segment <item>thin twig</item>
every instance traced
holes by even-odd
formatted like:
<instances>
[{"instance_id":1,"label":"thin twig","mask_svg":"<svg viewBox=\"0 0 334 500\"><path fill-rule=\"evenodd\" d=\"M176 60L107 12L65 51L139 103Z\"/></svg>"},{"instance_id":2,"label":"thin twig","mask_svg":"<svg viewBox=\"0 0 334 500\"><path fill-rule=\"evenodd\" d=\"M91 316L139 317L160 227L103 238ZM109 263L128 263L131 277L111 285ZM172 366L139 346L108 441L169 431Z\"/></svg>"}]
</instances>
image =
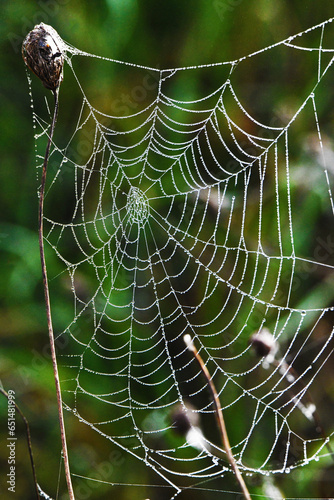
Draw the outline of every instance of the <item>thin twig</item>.
<instances>
[{"instance_id":1,"label":"thin twig","mask_svg":"<svg viewBox=\"0 0 334 500\"><path fill-rule=\"evenodd\" d=\"M59 421L62 446L62 450L64 463L66 481L70 500L75 500L72 484L67 447L65 428L64 421L62 400L57 361L51 313L49 290L48 283L44 248L43 229L43 217L46 177L47 167L53 135L58 113L58 101L59 87L53 91L55 103L54 113L47 145L43 164L41 184L39 199L39 215L38 228L40 255L42 271L46 310L49 338L53 367L57 397Z\"/></svg>"},{"instance_id":2,"label":"thin twig","mask_svg":"<svg viewBox=\"0 0 334 500\"><path fill-rule=\"evenodd\" d=\"M229 462L236 476L243 494L246 500L252 500L243 478L237 465L231 449L220 402L215 386L209 372L195 346L190 335L184 335L184 341L187 347L194 355L207 381L211 391L215 408L215 412L224 448Z\"/></svg>"},{"instance_id":3,"label":"thin twig","mask_svg":"<svg viewBox=\"0 0 334 500\"><path fill-rule=\"evenodd\" d=\"M36 494L38 500L40 499L40 495L39 495L37 479L33 456L32 448L30 431L29 424L23 413L15 401L14 400L14 405L17 412L18 412L22 419L24 423L26 428L27 442L30 459L32 470ZM0 386L0 391L8 400L9 402L9 395L7 391L6 391L1 387Z\"/></svg>"}]
</instances>

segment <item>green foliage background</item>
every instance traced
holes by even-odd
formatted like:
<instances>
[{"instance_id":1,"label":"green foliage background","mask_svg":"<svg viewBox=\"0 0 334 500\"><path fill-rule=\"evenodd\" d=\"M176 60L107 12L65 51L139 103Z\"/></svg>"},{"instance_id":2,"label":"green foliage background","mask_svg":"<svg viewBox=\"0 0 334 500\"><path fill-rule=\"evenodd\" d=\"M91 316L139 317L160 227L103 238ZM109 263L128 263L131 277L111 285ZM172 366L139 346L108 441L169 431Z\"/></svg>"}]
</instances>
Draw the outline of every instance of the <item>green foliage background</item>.
<instances>
[{"instance_id":1,"label":"green foliage background","mask_svg":"<svg viewBox=\"0 0 334 500\"><path fill-rule=\"evenodd\" d=\"M334 14L332 1L266 0L169 0L162 2L151 0L45 0L2 0L0 28L1 99L0 116L1 135L0 200L0 375L4 388L15 390L16 400L30 423L39 483L52 497L56 497L60 456L60 446L53 376L47 345L47 334L37 238L37 186L31 110L24 64L21 57L21 41L34 25L42 21L52 25L66 41L83 50L97 54L152 67L169 68L232 60L258 50L325 20ZM158 479L126 454L82 426L71 416L67 416L67 430L71 460L77 473L116 483L143 484L158 484ZM294 471L288 476L278 478L277 483L286 497L322 498L334 496L334 469L329 461ZM111 497L121 499L169 498L170 491L148 487L113 486L111 492L106 486L74 478L78 498L102 499ZM296 246L312 245L313 235L334 230L322 212L321 201L316 194L301 201L302 209L310 214L308 230L299 231ZM17 498L24 499L34 498L32 481L23 427L17 418L18 439L17 452ZM280 63L269 58L262 69L249 65L248 84L255 89L260 89L268 73L272 82L283 82ZM0 494L6 499L6 417L7 401L0 396L1 434L0 458L3 462L0 480ZM327 372L322 376L327 385L322 388L328 425L332 422L334 391L333 362L326 364ZM334 298L333 281L326 280L327 286L310 287L304 302L330 302ZM100 73L87 71L87 80L93 92L104 95L108 84L101 64ZM185 494L179 498L241 498L236 494L199 492ZM62 104L69 121L72 107L78 106L69 89ZM297 92L304 92L296 76L286 74L286 84ZM255 477L250 480L250 488L253 494L263 494L262 479ZM61 296L55 298L57 309L66 316L68 306ZM333 138L333 111L328 113L327 134ZM225 491L239 491L233 480L226 477ZM118 93L131 93L132 83L123 81ZM330 94L323 96L323 109L327 111L334 99ZM187 91L197 87L190 75L184 85ZM66 498L64 480L61 475L59 498ZM279 85L273 85L273 92L283 92ZM40 85L41 100L45 93Z\"/></svg>"}]
</instances>

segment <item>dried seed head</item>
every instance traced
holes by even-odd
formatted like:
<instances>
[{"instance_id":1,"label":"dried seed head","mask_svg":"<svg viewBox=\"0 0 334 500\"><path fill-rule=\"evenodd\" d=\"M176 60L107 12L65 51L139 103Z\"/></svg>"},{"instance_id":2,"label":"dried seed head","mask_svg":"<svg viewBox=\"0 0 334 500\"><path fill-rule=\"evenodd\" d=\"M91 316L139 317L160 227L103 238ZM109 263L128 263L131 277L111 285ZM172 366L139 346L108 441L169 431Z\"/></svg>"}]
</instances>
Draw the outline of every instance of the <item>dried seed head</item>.
<instances>
[{"instance_id":1,"label":"dried seed head","mask_svg":"<svg viewBox=\"0 0 334 500\"><path fill-rule=\"evenodd\" d=\"M27 66L39 77L46 88L54 91L58 88L63 79L64 51L65 45L59 35L51 26L42 23L35 26L33 30L28 33L22 44L22 56Z\"/></svg>"},{"instance_id":2,"label":"dried seed head","mask_svg":"<svg viewBox=\"0 0 334 500\"><path fill-rule=\"evenodd\" d=\"M198 427L199 421L198 414L194 412L194 408L189 404L185 407L178 403L174 409L171 415L171 419L173 427L176 433L181 435L186 436L192 426Z\"/></svg>"},{"instance_id":3,"label":"dried seed head","mask_svg":"<svg viewBox=\"0 0 334 500\"><path fill-rule=\"evenodd\" d=\"M263 328L263 329L259 331L252 335L250 339L250 343L258 356L263 357L263 356L267 358L268 362L272 362L274 359L278 350L278 346L276 341L274 337L271 333L267 328Z\"/></svg>"},{"instance_id":4,"label":"dried seed head","mask_svg":"<svg viewBox=\"0 0 334 500\"><path fill-rule=\"evenodd\" d=\"M188 403L184 406L178 403L171 414L171 418L174 431L178 434L185 437L187 444L194 448L201 451L210 451L210 446L205 438L199 425L199 416L194 407Z\"/></svg>"}]
</instances>

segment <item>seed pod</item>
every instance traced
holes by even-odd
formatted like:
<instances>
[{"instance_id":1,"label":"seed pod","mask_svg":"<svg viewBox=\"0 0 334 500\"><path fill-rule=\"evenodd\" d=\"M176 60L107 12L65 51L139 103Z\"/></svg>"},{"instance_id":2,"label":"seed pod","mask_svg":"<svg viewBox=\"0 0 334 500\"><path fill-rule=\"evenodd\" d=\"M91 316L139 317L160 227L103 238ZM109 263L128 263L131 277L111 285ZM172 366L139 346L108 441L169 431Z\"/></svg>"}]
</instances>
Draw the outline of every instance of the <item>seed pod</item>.
<instances>
[{"instance_id":1,"label":"seed pod","mask_svg":"<svg viewBox=\"0 0 334 500\"><path fill-rule=\"evenodd\" d=\"M42 23L35 26L33 30L28 33L22 44L22 55L26 64L41 80L44 86L48 89L54 91L58 88L63 79L64 51L65 45L59 35L51 26Z\"/></svg>"},{"instance_id":2,"label":"seed pod","mask_svg":"<svg viewBox=\"0 0 334 500\"><path fill-rule=\"evenodd\" d=\"M274 337L271 333L267 328L263 328L263 329L259 331L252 335L250 339L250 343L259 357L266 357L268 362L272 362L274 359L276 354L278 350L278 345Z\"/></svg>"},{"instance_id":3,"label":"seed pod","mask_svg":"<svg viewBox=\"0 0 334 500\"><path fill-rule=\"evenodd\" d=\"M185 436L193 426L199 426L199 419L198 414L194 411L194 407L187 403L186 407L184 407L180 404L176 405L173 410L171 414L171 419L173 427L176 433Z\"/></svg>"}]
</instances>

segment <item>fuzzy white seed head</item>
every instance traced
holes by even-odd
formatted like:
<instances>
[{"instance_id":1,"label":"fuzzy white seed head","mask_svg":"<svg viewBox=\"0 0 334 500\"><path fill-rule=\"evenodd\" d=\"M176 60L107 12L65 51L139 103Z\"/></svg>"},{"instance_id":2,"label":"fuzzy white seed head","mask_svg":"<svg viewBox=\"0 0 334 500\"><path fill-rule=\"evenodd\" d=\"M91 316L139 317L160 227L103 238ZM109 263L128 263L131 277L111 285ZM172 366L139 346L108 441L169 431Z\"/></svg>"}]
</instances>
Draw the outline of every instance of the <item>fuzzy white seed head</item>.
<instances>
[{"instance_id":1,"label":"fuzzy white seed head","mask_svg":"<svg viewBox=\"0 0 334 500\"><path fill-rule=\"evenodd\" d=\"M190 335L189 334L185 334L187 335L184 335L183 339L189 351L194 352L195 348L193 341Z\"/></svg>"}]
</instances>

